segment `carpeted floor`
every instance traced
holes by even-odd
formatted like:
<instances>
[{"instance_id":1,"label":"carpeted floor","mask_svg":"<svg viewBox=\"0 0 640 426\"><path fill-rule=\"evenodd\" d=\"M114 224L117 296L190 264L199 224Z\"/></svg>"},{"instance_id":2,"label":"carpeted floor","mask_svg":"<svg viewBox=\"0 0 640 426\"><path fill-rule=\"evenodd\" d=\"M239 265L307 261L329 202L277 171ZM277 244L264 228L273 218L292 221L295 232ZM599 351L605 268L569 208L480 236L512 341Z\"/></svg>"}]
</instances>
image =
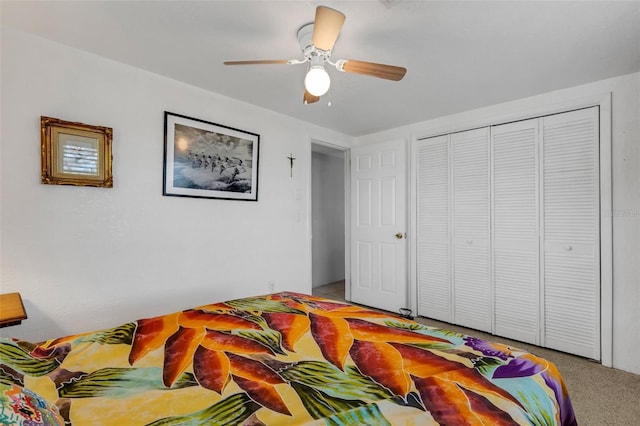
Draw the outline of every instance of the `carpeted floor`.
<instances>
[{"instance_id":1,"label":"carpeted floor","mask_svg":"<svg viewBox=\"0 0 640 426\"><path fill-rule=\"evenodd\" d=\"M576 356L524 343L498 337L486 333L449 324L425 318L419 317L415 320L426 325L442 328L478 337L482 339L499 342L523 349L552 362L557 366L565 380L576 414L579 426L633 426L640 425L640 375L605 367L598 363ZM313 288L313 295L344 301L344 282L340 281L335 283Z\"/></svg>"}]
</instances>

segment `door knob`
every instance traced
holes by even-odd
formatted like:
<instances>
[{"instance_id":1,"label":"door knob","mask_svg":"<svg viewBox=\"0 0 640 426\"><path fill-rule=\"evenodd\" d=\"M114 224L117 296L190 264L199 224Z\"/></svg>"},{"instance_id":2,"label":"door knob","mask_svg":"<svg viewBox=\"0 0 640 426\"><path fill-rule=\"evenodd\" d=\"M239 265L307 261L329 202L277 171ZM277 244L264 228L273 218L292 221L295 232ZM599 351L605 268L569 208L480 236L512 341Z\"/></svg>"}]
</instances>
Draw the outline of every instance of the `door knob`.
<instances>
[{"instance_id":1,"label":"door knob","mask_svg":"<svg viewBox=\"0 0 640 426\"><path fill-rule=\"evenodd\" d=\"M399 232L395 234L395 237L398 239L402 239L404 235L403 233Z\"/></svg>"}]
</instances>

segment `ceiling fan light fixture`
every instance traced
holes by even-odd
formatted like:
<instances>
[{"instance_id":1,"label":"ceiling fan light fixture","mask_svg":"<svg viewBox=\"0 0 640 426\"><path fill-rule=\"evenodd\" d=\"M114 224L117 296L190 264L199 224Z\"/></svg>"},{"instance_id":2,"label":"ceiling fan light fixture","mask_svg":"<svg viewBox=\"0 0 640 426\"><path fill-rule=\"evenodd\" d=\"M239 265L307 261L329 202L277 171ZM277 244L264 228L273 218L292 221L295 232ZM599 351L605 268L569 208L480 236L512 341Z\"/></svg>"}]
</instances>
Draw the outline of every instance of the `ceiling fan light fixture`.
<instances>
[{"instance_id":1,"label":"ceiling fan light fixture","mask_svg":"<svg viewBox=\"0 0 640 426\"><path fill-rule=\"evenodd\" d=\"M328 92L331 84L330 77L325 67L327 63L336 67L337 71L366 75L389 80L398 81L402 79L406 73L406 68L396 66L348 59L342 59L335 62L331 61L332 51L346 18L343 13L325 6L317 6L314 22L306 24L299 28L297 35L300 48L305 59L225 61L224 65L285 64L290 65L308 63L309 65L304 81L305 92L303 98L304 105L318 102L321 96ZM403 0L379 0L389 4Z\"/></svg>"},{"instance_id":2,"label":"ceiling fan light fixture","mask_svg":"<svg viewBox=\"0 0 640 426\"><path fill-rule=\"evenodd\" d=\"M323 65L315 65L311 66L305 77L304 81L305 89L311 94L315 96L321 96L325 94L329 89L330 85L330 79L329 75L325 69Z\"/></svg>"}]
</instances>

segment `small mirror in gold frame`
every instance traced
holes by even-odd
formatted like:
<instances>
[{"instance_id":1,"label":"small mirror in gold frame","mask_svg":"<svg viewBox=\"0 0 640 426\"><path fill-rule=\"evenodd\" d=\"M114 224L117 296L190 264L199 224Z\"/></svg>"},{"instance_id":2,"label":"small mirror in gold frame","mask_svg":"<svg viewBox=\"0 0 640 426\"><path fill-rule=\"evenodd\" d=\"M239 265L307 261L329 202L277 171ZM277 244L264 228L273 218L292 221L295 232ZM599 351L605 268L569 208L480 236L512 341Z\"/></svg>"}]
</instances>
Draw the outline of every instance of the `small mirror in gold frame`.
<instances>
[{"instance_id":1,"label":"small mirror in gold frame","mask_svg":"<svg viewBox=\"0 0 640 426\"><path fill-rule=\"evenodd\" d=\"M71 122L49 117L41 116L41 156L42 160L41 183L47 184L105 187L109 188L113 187L112 165L112 129L107 127L89 125L76 122Z\"/></svg>"}]
</instances>

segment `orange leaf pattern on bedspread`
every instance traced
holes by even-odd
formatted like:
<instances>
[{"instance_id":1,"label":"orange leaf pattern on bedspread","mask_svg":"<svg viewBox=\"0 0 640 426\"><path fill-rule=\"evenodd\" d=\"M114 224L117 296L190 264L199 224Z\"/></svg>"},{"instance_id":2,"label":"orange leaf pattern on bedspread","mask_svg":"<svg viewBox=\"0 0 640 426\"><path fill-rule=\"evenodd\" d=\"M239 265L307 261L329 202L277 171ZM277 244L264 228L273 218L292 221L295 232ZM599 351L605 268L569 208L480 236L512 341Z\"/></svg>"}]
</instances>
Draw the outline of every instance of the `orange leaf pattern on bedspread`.
<instances>
[{"instance_id":1,"label":"orange leaf pattern on bedspread","mask_svg":"<svg viewBox=\"0 0 640 426\"><path fill-rule=\"evenodd\" d=\"M347 322L342 318L333 318L310 312L309 317L311 325L311 332L314 339L320 348L326 360L327 360L340 369L344 369L344 364L346 357L353 342L353 338Z\"/></svg>"},{"instance_id":2,"label":"orange leaf pattern on bedspread","mask_svg":"<svg viewBox=\"0 0 640 426\"><path fill-rule=\"evenodd\" d=\"M73 425L257 425L335 425L372 424L509 425L513 424L576 425L576 421L562 376L553 365L524 351L425 326L402 317L336 301L290 292L215 303L159 317L143 319L111 329L60 338L37 344L7 339L0 339L0 387L7 383L14 385L36 384L47 394L48 402L65 408L60 413Z\"/></svg>"},{"instance_id":3,"label":"orange leaf pattern on bedspread","mask_svg":"<svg viewBox=\"0 0 640 426\"><path fill-rule=\"evenodd\" d=\"M377 382L383 385L396 395L405 397L410 389L410 378L406 371L402 367L403 363L401 355L390 344L383 342L371 342L355 340L350 351L351 356L359 370L365 375L370 377Z\"/></svg>"},{"instance_id":4,"label":"orange leaf pattern on bedspread","mask_svg":"<svg viewBox=\"0 0 640 426\"><path fill-rule=\"evenodd\" d=\"M282 334L282 343L285 349L291 352L294 352L294 346L298 339L308 332L310 326L310 322L308 316L288 313L273 313L265 312L261 315L266 321L270 328Z\"/></svg>"}]
</instances>

